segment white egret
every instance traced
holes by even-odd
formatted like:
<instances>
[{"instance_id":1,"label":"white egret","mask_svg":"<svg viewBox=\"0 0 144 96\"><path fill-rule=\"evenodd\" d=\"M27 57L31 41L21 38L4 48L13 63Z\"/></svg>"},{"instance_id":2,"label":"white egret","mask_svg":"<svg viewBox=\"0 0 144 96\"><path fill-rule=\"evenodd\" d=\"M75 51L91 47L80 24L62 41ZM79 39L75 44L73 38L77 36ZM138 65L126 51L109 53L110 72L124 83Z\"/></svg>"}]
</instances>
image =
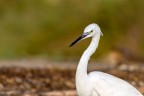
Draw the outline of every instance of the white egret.
<instances>
[{"instance_id":1,"label":"white egret","mask_svg":"<svg viewBox=\"0 0 144 96\"><path fill-rule=\"evenodd\" d=\"M70 47L77 43L79 41L88 38L88 37L92 37L92 40L89 46L84 52L79 62L76 72L76 88L79 96L143 96L139 91L127 82L121 79L106 73L97 71L91 72L88 75L87 70L87 68L88 62L90 58L90 57L95 51L98 46L99 40L100 40L100 36L103 35L101 31L101 30L97 24L93 23L93 24L88 25L84 30L83 34L73 42L70 46Z\"/></svg>"}]
</instances>

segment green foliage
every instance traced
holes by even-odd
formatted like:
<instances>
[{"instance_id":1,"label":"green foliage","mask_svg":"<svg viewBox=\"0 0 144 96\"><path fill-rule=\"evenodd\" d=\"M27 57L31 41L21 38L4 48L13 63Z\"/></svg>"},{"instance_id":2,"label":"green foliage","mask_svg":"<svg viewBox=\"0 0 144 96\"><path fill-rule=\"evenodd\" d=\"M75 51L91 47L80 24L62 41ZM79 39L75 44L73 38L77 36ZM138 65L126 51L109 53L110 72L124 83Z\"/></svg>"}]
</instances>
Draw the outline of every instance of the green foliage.
<instances>
[{"instance_id":1,"label":"green foliage","mask_svg":"<svg viewBox=\"0 0 144 96\"><path fill-rule=\"evenodd\" d=\"M95 22L99 24L101 28L104 35L100 44L100 48L99 48L96 56L100 56L103 53L107 52L112 46L119 45L125 47L135 48L139 54L144 47L144 46L140 46L144 41L143 37L144 31L143 33L144 18L143 20L144 14L144 1L142 0L101 0L29 0L1 0L0 3L0 58L12 58L34 56L43 56L50 57L58 59L62 59L70 57L80 56L80 55L86 47L90 41L83 41L87 44L83 43L83 42L76 46L72 49L67 46L82 32L84 27L91 23ZM131 35L131 31L133 34L137 33L137 38L141 38L135 40L135 35ZM134 38L133 40L127 40L127 38ZM138 44L131 43L129 42L134 42ZM83 45L82 49L80 45ZM139 47L133 47L137 45Z\"/></svg>"}]
</instances>

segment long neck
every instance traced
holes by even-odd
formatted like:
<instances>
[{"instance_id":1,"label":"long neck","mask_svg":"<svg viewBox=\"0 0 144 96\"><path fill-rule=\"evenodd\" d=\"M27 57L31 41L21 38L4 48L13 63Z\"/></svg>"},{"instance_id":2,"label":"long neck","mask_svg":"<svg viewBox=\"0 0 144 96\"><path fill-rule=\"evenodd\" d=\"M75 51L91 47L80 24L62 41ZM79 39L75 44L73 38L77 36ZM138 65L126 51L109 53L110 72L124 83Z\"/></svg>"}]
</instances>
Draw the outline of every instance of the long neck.
<instances>
[{"instance_id":1,"label":"long neck","mask_svg":"<svg viewBox=\"0 0 144 96\"><path fill-rule=\"evenodd\" d=\"M91 42L89 46L85 51L82 56L79 62L76 73L76 78L78 79L79 78L83 78L87 77L87 68L88 62L91 56L95 51L98 46L99 41L100 37L100 34L98 34L93 37L92 38Z\"/></svg>"}]
</instances>

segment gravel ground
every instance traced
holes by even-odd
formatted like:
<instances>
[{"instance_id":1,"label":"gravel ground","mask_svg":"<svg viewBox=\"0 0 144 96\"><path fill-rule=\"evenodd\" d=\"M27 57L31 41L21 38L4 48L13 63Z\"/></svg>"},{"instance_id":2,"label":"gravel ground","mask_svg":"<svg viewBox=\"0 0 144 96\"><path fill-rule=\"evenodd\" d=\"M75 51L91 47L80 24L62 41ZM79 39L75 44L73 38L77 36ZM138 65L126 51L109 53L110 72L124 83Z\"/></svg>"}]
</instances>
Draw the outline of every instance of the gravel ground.
<instances>
[{"instance_id":1,"label":"gravel ground","mask_svg":"<svg viewBox=\"0 0 144 96\"><path fill-rule=\"evenodd\" d=\"M14 60L10 61L0 61L0 96L76 96L75 85L75 74L76 64L71 62L72 63L66 62L61 62L60 61L61 65L56 62L52 62L45 60L23 60L17 61ZM99 70L116 76L128 81L144 94L144 65L142 64L122 64L117 66L102 64L90 64L89 72L90 71L95 70Z\"/></svg>"}]
</instances>

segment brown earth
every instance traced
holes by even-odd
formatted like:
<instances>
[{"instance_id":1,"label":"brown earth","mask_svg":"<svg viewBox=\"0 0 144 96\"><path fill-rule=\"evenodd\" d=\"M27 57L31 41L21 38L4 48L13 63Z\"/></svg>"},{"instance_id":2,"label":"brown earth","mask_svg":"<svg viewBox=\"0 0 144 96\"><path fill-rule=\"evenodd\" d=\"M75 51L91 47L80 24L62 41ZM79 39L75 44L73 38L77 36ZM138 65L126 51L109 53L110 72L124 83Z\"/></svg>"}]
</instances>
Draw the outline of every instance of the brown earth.
<instances>
[{"instance_id":1,"label":"brown earth","mask_svg":"<svg viewBox=\"0 0 144 96\"><path fill-rule=\"evenodd\" d=\"M0 61L0 96L76 96L75 85L75 74L76 64L72 62L71 63L65 62L60 62L61 64L56 63L47 61L40 60L28 61L23 60L19 61ZM143 64L122 64L117 66L102 64L90 64L89 72L90 71L95 70L99 70L116 76L128 81L129 82L137 88L144 94L144 68Z\"/></svg>"}]
</instances>

